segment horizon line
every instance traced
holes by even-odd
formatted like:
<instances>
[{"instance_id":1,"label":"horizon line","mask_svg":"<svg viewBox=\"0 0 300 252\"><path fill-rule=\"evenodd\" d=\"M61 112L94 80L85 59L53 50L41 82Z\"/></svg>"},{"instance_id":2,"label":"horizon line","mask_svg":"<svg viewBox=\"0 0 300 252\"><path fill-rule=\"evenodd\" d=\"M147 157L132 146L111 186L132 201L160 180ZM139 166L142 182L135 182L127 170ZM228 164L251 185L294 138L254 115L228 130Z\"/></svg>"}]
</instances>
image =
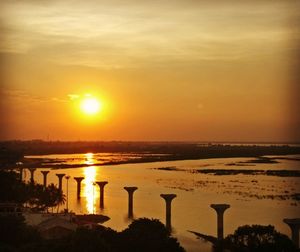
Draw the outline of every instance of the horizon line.
<instances>
[{"instance_id":1,"label":"horizon line","mask_svg":"<svg viewBox=\"0 0 300 252\"><path fill-rule=\"evenodd\" d=\"M55 143L85 143L83 142L90 143L111 143L115 142L124 143L180 143L201 144L300 144L300 141L218 141L214 140L210 141L206 140L79 140L62 140L58 139L56 140L34 139L8 139L6 140L0 140L0 143L11 142L34 142Z\"/></svg>"}]
</instances>

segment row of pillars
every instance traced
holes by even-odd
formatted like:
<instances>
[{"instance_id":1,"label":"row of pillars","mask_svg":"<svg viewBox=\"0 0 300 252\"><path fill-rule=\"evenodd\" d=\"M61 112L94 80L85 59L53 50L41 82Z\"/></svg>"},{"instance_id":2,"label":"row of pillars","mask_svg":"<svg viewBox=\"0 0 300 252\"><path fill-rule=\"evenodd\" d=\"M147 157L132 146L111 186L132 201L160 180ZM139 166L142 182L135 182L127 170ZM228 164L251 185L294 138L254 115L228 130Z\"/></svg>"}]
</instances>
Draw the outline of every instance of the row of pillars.
<instances>
[{"instance_id":1,"label":"row of pillars","mask_svg":"<svg viewBox=\"0 0 300 252\"><path fill-rule=\"evenodd\" d=\"M59 190L62 190L62 181L64 177L66 174L61 173L57 173L56 175L58 178L58 186ZM43 176L43 184L46 188L47 184L47 176L49 172L50 171L41 171L41 172ZM30 173L30 182L33 183L34 183L34 174L36 170L36 168L31 168L29 169ZM23 178L22 176L23 170L23 168L20 168L20 180L24 179ZM66 176L67 181L70 177L71 176ZM83 180L83 177L82 178Z\"/></svg>"},{"instance_id":2,"label":"row of pillars","mask_svg":"<svg viewBox=\"0 0 300 252\"><path fill-rule=\"evenodd\" d=\"M227 204L211 204L210 206L216 211L217 217L217 240L224 240L224 212L231 206ZM297 247L299 247L299 240L300 218L296 219L284 219L283 221L290 227L292 235L292 240ZM160 196L165 200L166 206L166 228L171 232L171 205L172 201L176 196L176 194L161 194ZM128 218L133 219L133 196L134 192L139 188L136 187L123 187L128 193ZM100 208L103 209L104 207L104 186L109 183L106 181L99 181L95 183L99 186L100 192ZM84 177L73 177L77 183L77 198L80 199L81 191L81 183ZM62 180L65 174L55 174L58 178L58 188L62 191ZM50 171L40 171L43 175L43 183L45 187L47 184L47 176ZM31 174L30 180L33 184L34 180L34 173L36 169L29 169ZM71 177L66 176L67 181ZM21 169L21 175L22 171ZM22 174L21 178L22 179Z\"/></svg>"},{"instance_id":3,"label":"row of pillars","mask_svg":"<svg viewBox=\"0 0 300 252\"><path fill-rule=\"evenodd\" d=\"M137 187L124 187L124 188L128 193L128 218L132 219L133 217L133 195L134 191L138 189ZM109 182L105 181L98 181L94 183L99 186L100 192L100 208L103 209L104 207L104 188L107 183ZM84 177L74 177L74 179L77 183L77 199L80 199L81 191L81 183L83 179L84 181ZM62 181L65 174L61 173L62 174L55 174L58 178L58 186L59 190L62 190ZM50 171L41 171L41 172L43 176L43 184L46 188L47 184L47 176L49 172ZM30 180L33 184L34 180L34 173L36 169L30 169L31 176ZM71 177L67 176L66 176L67 181Z\"/></svg>"},{"instance_id":4,"label":"row of pillars","mask_svg":"<svg viewBox=\"0 0 300 252\"><path fill-rule=\"evenodd\" d=\"M104 186L109 182L105 181L102 181L104 182L96 182L100 188L100 204L103 208L104 206ZM79 200L81 193L81 183L84 178L85 177L74 177L74 178L77 183L77 197ZM62 181L66 174L62 173L57 173L56 175L58 178L58 186L59 190L62 190ZM41 171L41 172L43 176L43 184L46 188L47 184L47 176L49 172L50 171ZM36 170L35 168L30 168L29 170L31 175L30 178L30 182L33 183L34 181L34 174ZM22 181L22 174L23 168L20 168L20 178ZM66 177L67 180L71 177L67 176Z\"/></svg>"},{"instance_id":5,"label":"row of pillars","mask_svg":"<svg viewBox=\"0 0 300 252\"><path fill-rule=\"evenodd\" d=\"M176 197L176 194L161 194L160 196L165 200L166 204L166 226L168 230L171 230L171 204L172 200ZM128 218L131 219L133 218L133 196L134 192L139 188L135 187L124 187L124 188L128 193ZM98 181L94 183L99 186L100 192L100 208L103 209L104 207L104 188L107 183L109 182L105 181ZM77 199L80 199L81 191L81 183L83 179L84 181L84 177L74 177L74 179L77 183ZM57 173L56 175L58 178L58 186L59 190L62 190L62 181L65 174L61 173ZM46 188L47 184L47 176L49 172L50 171L41 171L41 172L43 176L43 184ZM34 180L34 173L37 169L29 169L31 174L30 180L33 184ZM67 180L71 177L67 176L66 176Z\"/></svg>"},{"instance_id":6,"label":"row of pillars","mask_svg":"<svg viewBox=\"0 0 300 252\"><path fill-rule=\"evenodd\" d=\"M223 221L223 217L225 210L229 208L230 206L226 204L214 204L210 206L216 211L217 215L217 235L218 239L223 239L224 235ZM166 206L166 226L168 230L171 230L171 205L172 201L176 196L176 194L161 194L160 196L165 200ZM123 187L128 193L128 218L133 218L133 196L134 192L139 188L136 187ZM99 186L100 192L100 208L103 209L104 207L104 186L109 183L106 181L99 181L95 183ZM73 177L77 183L77 198L80 199L81 191L81 183L84 177ZM62 179L66 175L62 173L55 174L58 178L58 188L62 191ZM43 178L43 183L45 187L47 184L47 176L50 171L41 171ZM30 169L31 177L31 182L35 181L34 180L34 173L36 169ZM68 177L65 178L69 179L69 175Z\"/></svg>"}]
</instances>

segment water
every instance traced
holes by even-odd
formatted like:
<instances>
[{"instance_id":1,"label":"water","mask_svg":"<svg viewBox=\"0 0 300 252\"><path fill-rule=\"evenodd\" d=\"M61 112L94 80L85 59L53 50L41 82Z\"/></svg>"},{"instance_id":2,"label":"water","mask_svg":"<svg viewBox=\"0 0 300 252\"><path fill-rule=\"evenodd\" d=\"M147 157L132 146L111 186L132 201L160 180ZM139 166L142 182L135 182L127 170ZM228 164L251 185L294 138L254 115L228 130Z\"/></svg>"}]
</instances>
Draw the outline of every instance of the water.
<instances>
[{"instance_id":1,"label":"water","mask_svg":"<svg viewBox=\"0 0 300 252\"><path fill-rule=\"evenodd\" d=\"M64 173L71 176L68 185L69 189L68 198L69 209L77 213L94 213L108 215L111 219L103 225L120 231L127 227L130 222L127 217L128 203L128 194L122 187L127 186L137 186L138 190L134 194L134 218L144 217L157 218L165 223L165 201L160 197L160 193L174 193L178 195L172 202L172 225L174 230L173 235L178 238L187 251L192 252L212 250L210 244L199 240L186 230L190 230L216 236L216 212L209 207L211 203L226 203L232 206L225 213L225 235L231 233L239 226L246 224L274 225L277 230L290 236L290 231L287 225L282 222L283 218L299 218L300 206L298 201L290 197L282 198L277 196L296 194L300 192L300 184L299 177L287 177L256 175L233 175L219 176L208 174L194 173L194 169L248 169L271 170L300 170L300 161L295 159L300 156L285 156L291 159L275 159L280 163L242 163L252 158L224 158L200 160L191 160L130 164L114 165L93 165L101 160L129 158L125 155L111 154L88 154L33 156L29 158L43 158L51 162L55 168L50 170L48 177L48 183L58 184L56 173ZM99 202L99 189L97 185L93 186L93 181L109 181L105 188L105 208L100 211ZM80 176L86 177L82 182L81 201L76 200L76 181L72 178ZM57 169L62 164L83 164L80 168ZM35 180L42 184L43 178L39 171L48 169L40 169L35 172ZM64 194L66 192L66 181L64 178L63 183ZM30 175L26 170L25 179L29 179ZM139 158L134 154L129 154L130 158ZM156 168L168 167L168 171Z\"/></svg>"}]
</instances>

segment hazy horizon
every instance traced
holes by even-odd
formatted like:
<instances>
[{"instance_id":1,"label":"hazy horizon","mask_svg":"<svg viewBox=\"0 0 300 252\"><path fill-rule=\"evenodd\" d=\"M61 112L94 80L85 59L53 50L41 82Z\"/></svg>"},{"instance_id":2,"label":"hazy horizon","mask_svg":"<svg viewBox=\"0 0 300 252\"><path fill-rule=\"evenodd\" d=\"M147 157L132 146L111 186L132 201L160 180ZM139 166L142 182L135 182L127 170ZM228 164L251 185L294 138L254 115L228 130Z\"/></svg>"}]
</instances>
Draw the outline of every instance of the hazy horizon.
<instances>
[{"instance_id":1,"label":"hazy horizon","mask_svg":"<svg viewBox=\"0 0 300 252\"><path fill-rule=\"evenodd\" d=\"M204 141L198 140L200 141L194 140L112 140L79 140L81 139L75 140L70 140L50 139L9 139L5 140L0 140L0 142L30 142L39 141L47 143L47 142L52 143L85 143L111 143L115 142L120 143L185 143L198 144L196 143L203 144L240 144L245 145L243 144L256 145L254 144L263 145L268 144L273 145L271 144L280 145L290 144L293 145L300 145L300 140L299 142L295 141L286 142L282 141L274 142L263 141L259 142L255 141Z\"/></svg>"}]
</instances>

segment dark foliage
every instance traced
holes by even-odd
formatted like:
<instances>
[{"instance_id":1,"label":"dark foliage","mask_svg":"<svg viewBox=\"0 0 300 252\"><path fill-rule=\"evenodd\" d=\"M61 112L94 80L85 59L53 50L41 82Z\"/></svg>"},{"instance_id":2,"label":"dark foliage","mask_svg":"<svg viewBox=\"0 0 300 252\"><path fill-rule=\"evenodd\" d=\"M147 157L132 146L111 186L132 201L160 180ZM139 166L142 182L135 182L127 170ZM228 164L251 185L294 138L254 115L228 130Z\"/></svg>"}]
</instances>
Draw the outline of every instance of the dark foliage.
<instances>
[{"instance_id":1,"label":"dark foliage","mask_svg":"<svg viewBox=\"0 0 300 252\"><path fill-rule=\"evenodd\" d=\"M31 227L26 225L22 216L19 216L10 215L6 216L0 216L0 251L13 250L13 248L17 248L20 247L24 244L31 243L35 243L41 240L41 239L38 233L35 229Z\"/></svg>"},{"instance_id":2,"label":"dark foliage","mask_svg":"<svg viewBox=\"0 0 300 252\"><path fill-rule=\"evenodd\" d=\"M14 251L29 252L58 252L62 251L79 252L129 252L141 251L146 252L150 251L161 252L184 252L184 250L179 244L176 238L172 238L162 223L158 220L140 219L135 221L126 229L119 233L109 228L101 226L94 229L79 228L69 236L61 239L49 240L42 239L37 232L31 227L26 226L22 217L13 216L7 217L0 218L0 251L5 251L10 252Z\"/></svg>"},{"instance_id":3,"label":"dark foliage","mask_svg":"<svg viewBox=\"0 0 300 252\"><path fill-rule=\"evenodd\" d=\"M0 143L1 147L0 148L0 162L1 168L12 167L10 166L15 166L17 162L23 161L24 157L23 152L22 150L17 150L13 147L14 148L6 148L8 147L4 144Z\"/></svg>"},{"instance_id":4,"label":"dark foliage","mask_svg":"<svg viewBox=\"0 0 300 252\"><path fill-rule=\"evenodd\" d=\"M19 178L17 173L9 171L1 171L0 169L0 202L12 202L20 203L25 202L26 198L26 194L24 193L28 190L26 190L26 184L19 181Z\"/></svg>"},{"instance_id":5,"label":"dark foliage","mask_svg":"<svg viewBox=\"0 0 300 252\"><path fill-rule=\"evenodd\" d=\"M61 204L65 202L65 198L62 192L53 184L48 185L46 188L39 184L27 183L20 181L19 176L17 173L10 171L0 171L0 202L10 202L22 204L25 204L30 207L34 210L45 210L50 207L54 207Z\"/></svg>"},{"instance_id":6,"label":"dark foliage","mask_svg":"<svg viewBox=\"0 0 300 252\"><path fill-rule=\"evenodd\" d=\"M289 252L296 251L296 249L292 242L287 236L276 231L274 227L270 225L266 226L258 225L254 225L250 226L248 225L239 227L232 235L229 235L225 238L224 245L234 252Z\"/></svg>"},{"instance_id":7,"label":"dark foliage","mask_svg":"<svg viewBox=\"0 0 300 252\"><path fill-rule=\"evenodd\" d=\"M122 251L131 252L136 252L140 251L149 252L155 251L160 252L178 251L179 252L185 251L178 243L177 239L170 237L169 233L163 224L158 220L153 220L142 218L131 223L128 228L124 230L121 234L123 249Z\"/></svg>"},{"instance_id":8,"label":"dark foliage","mask_svg":"<svg viewBox=\"0 0 300 252\"><path fill-rule=\"evenodd\" d=\"M100 228L90 230L83 228L78 229L70 239L69 247L69 251L78 252L82 252L83 250L87 252L97 252L95 251L111 252L118 251L116 247L118 243L118 233L111 229L103 227L98 227Z\"/></svg>"}]
</instances>

